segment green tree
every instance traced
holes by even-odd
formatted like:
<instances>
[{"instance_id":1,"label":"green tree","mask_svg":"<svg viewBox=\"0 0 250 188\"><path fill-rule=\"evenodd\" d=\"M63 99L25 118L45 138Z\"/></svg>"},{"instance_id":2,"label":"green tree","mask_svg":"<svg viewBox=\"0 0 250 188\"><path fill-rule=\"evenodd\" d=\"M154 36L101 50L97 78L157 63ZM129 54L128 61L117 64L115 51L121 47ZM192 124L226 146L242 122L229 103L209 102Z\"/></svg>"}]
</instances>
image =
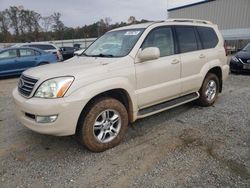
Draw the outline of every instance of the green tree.
<instances>
[{"instance_id":1,"label":"green tree","mask_svg":"<svg viewBox=\"0 0 250 188\"><path fill-rule=\"evenodd\" d=\"M16 36L18 37L19 35L19 25L20 21L18 15L19 17L19 12L20 12L19 8L15 6L12 6L8 9L7 14L10 20L10 25L13 29Z\"/></svg>"},{"instance_id":2,"label":"green tree","mask_svg":"<svg viewBox=\"0 0 250 188\"><path fill-rule=\"evenodd\" d=\"M128 19L128 24L135 24L137 21L135 17L134 16L130 16Z\"/></svg>"},{"instance_id":3,"label":"green tree","mask_svg":"<svg viewBox=\"0 0 250 188\"><path fill-rule=\"evenodd\" d=\"M46 40L50 40L51 38L50 34L52 33L50 32L52 27L53 22L53 18L52 15L50 16L42 17L41 19L41 23L43 35L44 36L43 39Z\"/></svg>"},{"instance_id":4,"label":"green tree","mask_svg":"<svg viewBox=\"0 0 250 188\"><path fill-rule=\"evenodd\" d=\"M10 35L9 31L10 21L8 18L7 14L7 10L3 10L5 11L0 11L0 41L9 42L10 38L9 40Z\"/></svg>"},{"instance_id":5,"label":"green tree","mask_svg":"<svg viewBox=\"0 0 250 188\"><path fill-rule=\"evenodd\" d=\"M53 23L52 28L56 35L55 36L56 39L63 39L63 32L65 27L62 21L61 20L61 13L57 12L55 12L52 16L54 24Z\"/></svg>"}]
</instances>

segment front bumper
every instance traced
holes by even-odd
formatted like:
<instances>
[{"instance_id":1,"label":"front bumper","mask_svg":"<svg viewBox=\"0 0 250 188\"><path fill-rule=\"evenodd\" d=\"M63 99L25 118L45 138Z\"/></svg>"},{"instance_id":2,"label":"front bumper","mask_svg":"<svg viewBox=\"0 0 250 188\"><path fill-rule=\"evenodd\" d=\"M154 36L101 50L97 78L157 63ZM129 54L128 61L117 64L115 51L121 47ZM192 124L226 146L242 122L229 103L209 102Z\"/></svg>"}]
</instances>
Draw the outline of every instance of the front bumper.
<instances>
[{"instance_id":1,"label":"front bumper","mask_svg":"<svg viewBox=\"0 0 250 188\"><path fill-rule=\"evenodd\" d=\"M250 73L250 69L246 69L242 66L244 66L244 64L240 62L236 62L232 60L230 62L230 70L233 72L243 72Z\"/></svg>"},{"instance_id":2,"label":"front bumper","mask_svg":"<svg viewBox=\"0 0 250 188\"><path fill-rule=\"evenodd\" d=\"M75 134L78 119L83 108L85 104L84 101L79 101L69 97L54 99L47 99L37 98L33 97L28 99L21 96L18 92L17 87L13 92L13 96L16 108L15 109L18 120L24 125L28 128L34 131L39 133L52 135L61 136L71 135ZM52 123L37 123L34 119L27 115L27 113L30 114L42 116L58 115L57 119Z\"/></svg>"}]
</instances>

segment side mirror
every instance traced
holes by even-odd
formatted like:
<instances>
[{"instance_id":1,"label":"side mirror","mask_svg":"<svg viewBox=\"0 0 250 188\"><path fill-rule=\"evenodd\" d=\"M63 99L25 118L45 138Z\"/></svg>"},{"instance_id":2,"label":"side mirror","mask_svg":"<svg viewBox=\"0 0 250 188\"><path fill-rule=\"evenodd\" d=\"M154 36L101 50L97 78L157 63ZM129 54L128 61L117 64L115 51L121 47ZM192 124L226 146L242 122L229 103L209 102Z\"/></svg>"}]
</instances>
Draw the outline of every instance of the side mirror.
<instances>
[{"instance_id":1,"label":"side mirror","mask_svg":"<svg viewBox=\"0 0 250 188\"><path fill-rule=\"evenodd\" d=\"M139 56L138 56L140 60L140 62L148 61L151 60L158 59L160 56L160 51L158 47L148 47L139 52Z\"/></svg>"}]
</instances>

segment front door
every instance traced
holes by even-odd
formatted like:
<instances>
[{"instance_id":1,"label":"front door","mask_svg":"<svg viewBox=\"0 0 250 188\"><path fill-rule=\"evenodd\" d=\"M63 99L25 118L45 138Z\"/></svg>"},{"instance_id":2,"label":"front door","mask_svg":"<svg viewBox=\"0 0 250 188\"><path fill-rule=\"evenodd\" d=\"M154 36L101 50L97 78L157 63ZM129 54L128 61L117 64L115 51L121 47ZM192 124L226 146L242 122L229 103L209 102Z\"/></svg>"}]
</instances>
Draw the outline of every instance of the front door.
<instances>
[{"instance_id":1,"label":"front door","mask_svg":"<svg viewBox=\"0 0 250 188\"><path fill-rule=\"evenodd\" d=\"M2 51L0 54L0 75L8 75L15 74L17 73L19 68L18 59L17 50L15 49L7 49L9 50Z\"/></svg>"},{"instance_id":2,"label":"front door","mask_svg":"<svg viewBox=\"0 0 250 188\"><path fill-rule=\"evenodd\" d=\"M180 71L181 64L180 59L180 55L175 54L175 48L173 36L173 32L171 27L160 27L152 30L148 35L142 45L141 50L142 50L148 47L158 47L160 51L160 58L155 60L151 60L135 64L137 84L136 92L138 103L139 108L143 108L155 104L177 97L181 91L180 75Z\"/></svg>"}]
</instances>

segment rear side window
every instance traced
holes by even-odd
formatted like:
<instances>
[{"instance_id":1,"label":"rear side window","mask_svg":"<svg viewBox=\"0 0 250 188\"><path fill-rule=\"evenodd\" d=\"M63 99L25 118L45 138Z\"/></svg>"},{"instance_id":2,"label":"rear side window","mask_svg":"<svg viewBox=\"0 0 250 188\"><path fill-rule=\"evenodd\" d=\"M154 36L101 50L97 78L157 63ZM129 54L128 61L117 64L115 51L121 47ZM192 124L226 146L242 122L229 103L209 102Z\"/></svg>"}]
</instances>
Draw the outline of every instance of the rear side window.
<instances>
[{"instance_id":1,"label":"rear side window","mask_svg":"<svg viewBox=\"0 0 250 188\"><path fill-rule=\"evenodd\" d=\"M34 50L28 49L20 49L19 52L20 52L20 56L23 57L30 56L34 56L35 54Z\"/></svg>"},{"instance_id":2,"label":"rear side window","mask_svg":"<svg viewBox=\"0 0 250 188\"><path fill-rule=\"evenodd\" d=\"M174 42L173 38L172 31L171 27L159 27L161 28L157 28L151 31L146 38L142 46L142 49L149 47L158 47L160 51L160 56L162 57L172 55L175 53L174 50Z\"/></svg>"},{"instance_id":3,"label":"rear side window","mask_svg":"<svg viewBox=\"0 0 250 188\"><path fill-rule=\"evenodd\" d=\"M201 43L202 41L203 49L205 49L214 48L218 43L218 38L215 32L212 28L206 27L197 27L198 32L200 37Z\"/></svg>"},{"instance_id":4,"label":"rear side window","mask_svg":"<svg viewBox=\"0 0 250 188\"><path fill-rule=\"evenodd\" d=\"M195 28L194 27L186 26L176 26L176 32L179 44L179 47L180 53L190 52L193 51L198 50L198 46L196 38Z\"/></svg>"},{"instance_id":5,"label":"rear side window","mask_svg":"<svg viewBox=\"0 0 250 188\"><path fill-rule=\"evenodd\" d=\"M34 51L36 56L41 55L41 53L35 50Z\"/></svg>"},{"instance_id":6,"label":"rear side window","mask_svg":"<svg viewBox=\"0 0 250 188\"><path fill-rule=\"evenodd\" d=\"M35 45L30 45L28 46L32 47L44 50L52 50L57 49L52 45L41 45L37 44Z\"/></svg>"}]
</instances>

